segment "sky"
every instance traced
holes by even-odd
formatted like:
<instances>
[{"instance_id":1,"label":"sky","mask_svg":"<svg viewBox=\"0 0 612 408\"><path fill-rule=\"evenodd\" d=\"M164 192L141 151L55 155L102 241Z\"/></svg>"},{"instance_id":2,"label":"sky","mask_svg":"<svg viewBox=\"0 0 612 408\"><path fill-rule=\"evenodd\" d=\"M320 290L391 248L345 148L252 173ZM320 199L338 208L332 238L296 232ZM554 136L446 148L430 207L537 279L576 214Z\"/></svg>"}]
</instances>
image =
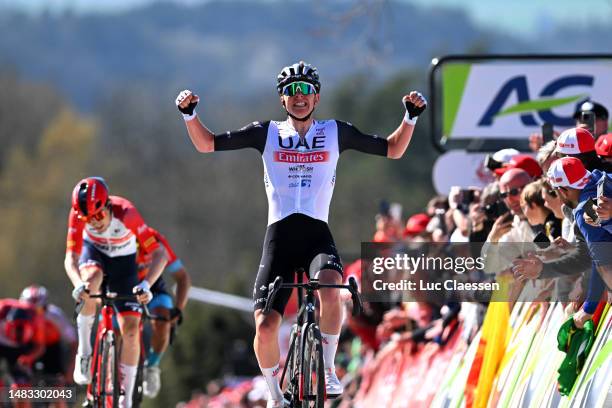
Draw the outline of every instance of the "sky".
<instances>
[{"instance_id":1,"label":"sky","mask_svg":"<svg viewBox=\"0 0 612 408\"><path fill-rule=\"evenodd\" d=\"M587 0L580 2L573 0L420 0L398 0L404 1L428 8L437 7L450 7L464 10L474 22L483 27L498 29L522 37L533 37L540 33L544 33L564 25L575 25L604 24L612 20L612 0ZM13 8L35 12L46 10L54 12L69 9L78 12L115 12L160 0L0 0L0 7ZM187 4L198 4L209 0L161 0ZM281 3L288 0L254 0L254 1L277 2ZM378 0L363 0L371 3Z\"/></svg>"}]
</instances>

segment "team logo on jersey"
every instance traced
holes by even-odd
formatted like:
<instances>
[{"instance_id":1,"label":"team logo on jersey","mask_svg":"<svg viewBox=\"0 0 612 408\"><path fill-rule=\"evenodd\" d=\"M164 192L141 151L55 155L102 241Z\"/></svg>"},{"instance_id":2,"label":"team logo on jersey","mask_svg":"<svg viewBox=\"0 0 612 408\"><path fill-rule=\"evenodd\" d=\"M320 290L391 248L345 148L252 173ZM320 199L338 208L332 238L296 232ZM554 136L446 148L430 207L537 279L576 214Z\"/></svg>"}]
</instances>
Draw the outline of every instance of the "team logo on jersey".
<instances>
[{"instance_id":1,"label":"team logo on jersey","mask_svg":"<svg viewBox=\"0 0 612 408\"><path fill-rule=\"evenodd\" d=\"M306 138L295 137L291 136L283 138L280 134L278 140L279 147L283 149L300 149L300 148L305 150L320 149L325 147L325 139L326 139L324 135L317 135L313 137L310 144Z\"/></svg>"},{"instance_id":2,"label":"team logo on jersey","mask_svg":"<svg viewBox=\"0 0 612 408\"><path fill-rule=\"evenodd\" d=\"M295 163L312 163L325 162L329 161L329 151L321 151L309 153L305 153L285 151L274 151L274 162Z\"/></svg>"}]
</instances>

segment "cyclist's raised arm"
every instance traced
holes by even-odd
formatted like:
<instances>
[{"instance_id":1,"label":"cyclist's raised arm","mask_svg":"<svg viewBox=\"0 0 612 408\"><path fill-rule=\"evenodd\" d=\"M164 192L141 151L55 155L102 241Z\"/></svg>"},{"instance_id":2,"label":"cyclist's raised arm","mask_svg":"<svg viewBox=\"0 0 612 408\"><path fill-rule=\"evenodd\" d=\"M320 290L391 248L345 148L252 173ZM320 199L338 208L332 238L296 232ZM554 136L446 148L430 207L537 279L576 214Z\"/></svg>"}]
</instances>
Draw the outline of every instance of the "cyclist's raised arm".
<instances>
[{"instance_id":1,"label":"cyclist's raised arm","mask_svg":"<svg viewBox=\"0 0 612 408\"><path fill-rule=\"evenodd\" d=\"M175 101L178 109L183 115L189 136L196 149L200 152L207 153L214 151L214 134L202 124L196 114L195 110L200 98L189 90L183 90L177 97Z\"/></svg>"},{"instance_id":2,"label":"cyclist's raised arm","mask_svg":"<svg viewBox=\"0 0 612 408\"><path fill-rule=\"evenodd\" d=\"M406 114L399 127L387 137L388 147L387 157L393 159L398 159L402 157L408 146L412 137L418 116L426 109L427 102L423 95L413 90L409 95L404 96L402 100L406 109Z\"/></svg>"},{"instance_id":3,"label":"cyclist's raised arm","mask_svg":"<svg viewBox=\"0 0 612 408\"><path fill-rule=\"evenodd\" d=\"M195 111L196 106L199 101L199 97L188 90L184 90L176 97L176 105L183 115L190 139L198 151L203 153L207 153L215 151L233 150L252 147L263 153L267 134L267 123L262 124L257 121L241 129L235 131L227 132L215 135L200 121Z\"/></svg>"},{"instance_id":4,"label":"cyclist's raised arm","mask_svg":"<svg viewBox=\"0 0 612 408\"><path fill-rule=\"evenodd\" d=\"M352 124L336 120L338 128L339 148L340 152L351 149L370 154L385 156L389 158L396 159L402 157L411 139L417 117L425 108L426 104L425 100L421 94L413 91L410 95L405 96L403 100L407 110L406 114L404 119L398 128L386 138L362 133L355 127Z\"/></svg>"}]
</instances>

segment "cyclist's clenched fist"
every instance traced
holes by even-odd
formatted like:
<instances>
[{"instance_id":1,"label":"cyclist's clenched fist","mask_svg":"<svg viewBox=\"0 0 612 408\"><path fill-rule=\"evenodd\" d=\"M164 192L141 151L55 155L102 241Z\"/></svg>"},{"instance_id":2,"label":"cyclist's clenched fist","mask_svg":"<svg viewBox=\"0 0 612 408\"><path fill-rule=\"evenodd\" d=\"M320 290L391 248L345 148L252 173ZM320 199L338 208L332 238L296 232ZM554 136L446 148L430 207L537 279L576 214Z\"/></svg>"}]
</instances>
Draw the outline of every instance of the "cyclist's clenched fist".
<instances>
[{"instance_id":1,"label":"cyclist's clenched fist","mask_svg":"<svg viewBox=\"0 0 612 408\"><path fill-rule=\"evenodd\" d=\"M199 97L189 90L184 90L180 92L176 98L175 103L180 112L186 115L193 115L194 110L197 105L199 101Z\"/></svg>"},{"instance_id":2,"label":"cyclist's clenched fist","mask_svg":"<svg viewBox=\"0 0 612 408\"><path fill-rule=\"evenodd\" d=\"M413 125L416 123L416 118L426 109L427 105L427 101L423 95L419 92L415 91L411 91L408 95L405 95L402 99L404 105L406 110L406 122Z\"/></svg>"}]
</instances>

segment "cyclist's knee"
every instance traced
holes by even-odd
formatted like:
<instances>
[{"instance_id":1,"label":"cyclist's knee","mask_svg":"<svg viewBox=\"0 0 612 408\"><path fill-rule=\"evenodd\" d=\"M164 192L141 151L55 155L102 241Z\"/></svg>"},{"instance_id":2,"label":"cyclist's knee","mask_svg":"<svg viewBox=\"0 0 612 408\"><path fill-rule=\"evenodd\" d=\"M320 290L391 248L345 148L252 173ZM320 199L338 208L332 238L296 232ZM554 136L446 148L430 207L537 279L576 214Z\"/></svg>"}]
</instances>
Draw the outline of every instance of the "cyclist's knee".
<instances>
[{"instance_id":1,"label":"cyclist's knee","mask_svg":"<svg viewBox=\"0 0 612 408\"><path fill-rule=\"evenodd\" d=\"M274 340L277 338L279 329L282 319L279 313L275 311L271 311L268 315L264 315L260 310L255 313L256 329L256 335L260 340L265 342Z\"/></svg>"},{"instance_id":2,"label":"cyclist's knee","mask_svg":"<svg viewBox=\"0 0 612 408\"><path fill-rule=\"evenodd\" d=\"M135 338L138 332L139 326L139 318L134 316L120 316L118 320L119 320L119 324L121 331L121 333L124 339Z\"/></svg>"},{"instance_id":3,"label":"cyclist's knee","mask_svg":"<svg viewBox=\"0 0 612 408\"><path fill-rule=\"evenodd\" d=\"M93 264L83 265L79 270L81 275L81 279L85 282L87 282L90 290L93 288L96 289L100 286L103 278L103 272L100 266Z\"/></svg>"},{"instance_id":4,"label":"cyclist's knee","mask_svg":"<svg viewBox=\"0 0 612 408\"><path fill-rule=\"evenodd\" d=\"M321 289L319 292L320 299L321 303L326 304L340 303L340 290L338 289Z\"/></svg>"},{"instance_id":5,"label":"cyclist's knee","mask_svg":"<svg viewBox=\"0 0 612 408\"><path fill-rule=\"evenodd\" d=\"M319 272L319 281L323 284L342 284L342 278L340 274L334 270L326 269ZM320 301L323 303L335 303L340 302L340 290L336 289L322 288L319 292Z\"/></svg>"},{"instance_id":6,"label":"cyclist's knee","mask_svg":"<svg viewBox=\"0 0 612 408\"><path fill-rule=\"evenodd\" d=\"M151 325L155 336L159 336L165 338L170 336L171 323L166 321L154 321Z\"/></svg>"}]
</instances>

